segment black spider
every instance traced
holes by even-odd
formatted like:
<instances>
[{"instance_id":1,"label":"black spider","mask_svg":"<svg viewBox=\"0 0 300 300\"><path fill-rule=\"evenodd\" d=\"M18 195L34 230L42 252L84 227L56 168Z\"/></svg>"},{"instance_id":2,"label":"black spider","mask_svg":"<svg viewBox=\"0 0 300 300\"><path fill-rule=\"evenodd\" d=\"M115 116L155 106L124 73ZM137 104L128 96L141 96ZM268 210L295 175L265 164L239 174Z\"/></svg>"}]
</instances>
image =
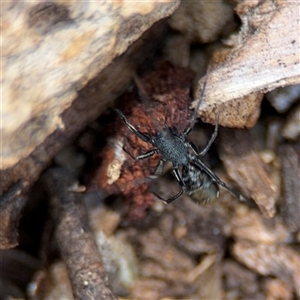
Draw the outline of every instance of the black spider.
<instances>
[{"instance_id":1,"label":"black spider","mask_svg":"<svg viewBox=\"0 0 300 300\"><path fill-rule=\"evenodd\" d=\"M159 131L154 135L147 135L141 132L132 125L121 111L115 108L115 111L127 126L131 132L132 132L145 142L149 143L154 146L154 148L139 156L135 157L124 148L124 151L130 155L133 159L138 160L145 159L157 153L161 154L161 159L154 173L150 178L155 178L162 173L163 166L166 161L170 161L173 165L172 172L181 188L177 194L168 199L164 199L158 195L155 196L167 203L170 203L178 198L184 193L191 195L199 191L207 189L213 184L217 197L219 193L218 186L219 185L226 189L236 197L241 200L244 200L244 197L234 191L221 180L217 176L200 158L201 156L205 155L217 136L218 126L218 121L213 134L204 150L199 153L197 149L194 145L186 140L186 136L192 131L196 120L196 113L199 109L200 103L204 93L206 83L205 81L202 92L193 117L190 126L180 134L176 128L172 128L166 125L163 129ZM179 169L181 167L181 176Z\"/></svg>"}]
</instances>

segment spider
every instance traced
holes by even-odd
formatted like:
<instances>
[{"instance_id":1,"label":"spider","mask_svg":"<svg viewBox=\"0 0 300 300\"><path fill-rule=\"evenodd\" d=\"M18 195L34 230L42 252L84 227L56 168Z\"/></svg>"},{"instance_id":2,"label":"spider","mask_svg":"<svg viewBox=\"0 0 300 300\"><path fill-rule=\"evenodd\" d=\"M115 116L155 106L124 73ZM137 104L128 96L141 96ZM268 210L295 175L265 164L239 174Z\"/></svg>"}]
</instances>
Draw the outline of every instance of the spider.
<instances>
[{"instance_id":1,"label":"spider","mask_svg":"<svg viewBox=\"0 0 300 300\"><path fill-rule=\"evenodd\" d=\"M167 199L155 194L157 197L166 203L171 203L185 193L191 196L200 191L206 190L212 185L217 198L219 194L218 184L223 187L240 200L244 202L244 197L233 190L225 183L201 160L201 156L205 155L216 138L218 131L218 117L213 134L206 146L200 153L194 144L186 140L187 135L192 131L196 121L196 114L198 110L205 91L206 83L205 82L196 108L190 124L183 132L179 133L177 129L169 126L165 124L163 128L153 135L148 135L141 132L129 122L123 113L118 109L114 109L117 114L123 121L131 132L137 136L142 140L152 145L152 149L142 154L135 157L128 151L124 147L123 150L133 159L137 161L148 158L157 153L162 155L154 173L150 178L156 178L162 173L164 162L169 161L173 164L172 172L180 187L180 191L175 195ZM136 79L137 86L141 89L140 85ZM210 197L208 197L205 201L208 201Z\"/></svg>"}]
</instances>

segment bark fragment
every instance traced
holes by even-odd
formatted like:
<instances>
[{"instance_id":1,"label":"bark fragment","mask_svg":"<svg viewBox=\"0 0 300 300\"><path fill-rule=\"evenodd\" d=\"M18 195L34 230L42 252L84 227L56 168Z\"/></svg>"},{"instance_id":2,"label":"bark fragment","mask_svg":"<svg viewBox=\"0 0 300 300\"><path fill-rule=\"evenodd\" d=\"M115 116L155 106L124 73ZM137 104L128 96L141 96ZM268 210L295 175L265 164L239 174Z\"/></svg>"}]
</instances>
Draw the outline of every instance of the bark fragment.
<instances>
[{"instance_id":1,"label":"bark fragment","mask_svg":"<svg viewBox=\"0 0 300 300\"><path fill-rule=\"evenodd\" d=\"M277 216L271 219L263 217L259 211L251 210L243 205L239 205L235 208L235 212L231 219L231 225L232 235L237 239L243 239L247 238L247 240L257 243L266 244L286 243L292 241L292 235L289 231L287 227L283 224L282 219Z\"/></svg>"},{"instance_id":2,"label":"bark fragment","mask_svg":"<svg viewBox=\"0 0 300 300\"><path fill-rule=\"evenodd\" d=\"M220 156L229 175L236 183L246 197L253 199L266 217L273 217L275 213L275 206L279 191L277 186L269 171L266 163L264 163L255 149L253 141L249 132L245 130L238 130L240 129L230 130L222 129L220 132L221 141L220 146Z\"/></svg>"},{"instance_id":3,"label":"bark fragment","mask_svg":"<svg viewBox=\"0 0 300 300\"><path fill-rule=\"evenodd\" d=\"M237 259L248 267L265 276L270 275L276 276L288 284L292 282L294 288L298 297L300 296L300 269L294 266L299 266L300 256L298 252L297 252L287 245L276 245L256 244L246 241L240 240L233 245L233 253Z\"/></svg>"},{"instance_id":4,"label":"bark fragment","mask_svg":"<svg viewBox=\"0 0 300 300\"><path fill-rule=\"evenodd\" d=\"M208 82L204 100L199 110L199 115L211 120L221 105L222 112L220 117L221 125L235 127L253 126L258 116L258 108L262 99L262 94L278 87L300 83L299 35L298 28L299 20L298 3L294 1L257 1L247 0L239 3L236 10L242 21L242 26L233 49L225 61L209 72L207 79L201 79L196 90L193 106L196 107L201 91L204 80ZM227 114L230 118L222 117L223 111Z\"/></svg>"}]
</instances>

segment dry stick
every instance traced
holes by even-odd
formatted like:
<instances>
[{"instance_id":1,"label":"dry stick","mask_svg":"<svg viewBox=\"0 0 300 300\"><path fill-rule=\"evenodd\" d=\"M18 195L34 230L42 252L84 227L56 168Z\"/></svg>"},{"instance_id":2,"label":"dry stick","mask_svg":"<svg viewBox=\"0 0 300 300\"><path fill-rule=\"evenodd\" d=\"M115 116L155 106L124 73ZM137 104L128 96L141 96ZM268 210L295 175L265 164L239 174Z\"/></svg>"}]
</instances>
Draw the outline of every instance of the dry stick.
<instances>
[{"instance_id":1,"label":"dry stick","mask_svg":"<svg viewBox=\"0 0 300 300\"><path fill-rule=\"evenodd\" d=\"M66 264L70 280L72 285L73 293L75 299L118 299L113 293L108 282L108 278L95 242L93 234L90 229L86 209L80 198L80 194L72 192L70 192L70 188L76 184L76 180L69 171L61 168L55 168L46 172L43 177L43 181L50 196L50 205L51 213L55 223L56 229L55 234L63 259Z\"/></svg>"}]
</instances>

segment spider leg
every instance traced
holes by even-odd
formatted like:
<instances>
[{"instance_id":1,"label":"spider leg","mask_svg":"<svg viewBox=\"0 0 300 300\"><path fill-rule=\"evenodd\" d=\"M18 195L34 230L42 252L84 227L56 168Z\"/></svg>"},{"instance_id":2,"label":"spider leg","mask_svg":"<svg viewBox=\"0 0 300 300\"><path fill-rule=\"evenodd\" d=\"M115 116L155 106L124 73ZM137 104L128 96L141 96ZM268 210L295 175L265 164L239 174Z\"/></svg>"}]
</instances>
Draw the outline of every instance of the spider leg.
<instances>
[{"instance_id":1,"label":"spider leg","mask_svg":"<svg viewBox=\"0 0 300 300\"><path fill-rule=\"evenodd\" d=\"M219 119L219 115L218 113L217 120L214 131L208 143L204 149L199 153L197 154L200 156L204 156L208 151L212 144L215 140L218 134L218 127Z\"/></svg>"},{"instance_id":2,"label":"spider leg","mask_svg":"<svg viewBox=\"0 0 300 300\"><path fill-rule=\"evenodd\" d=\"M143 154L139 155L136 157L131 154L124 146L123 149L132 159L133 159L137 161L145 159L149 157L150 157L156 153L159 153L158 149L152 149Z\"/></svg>"},{"instance_id":3,"label":"spider leg","mask_svg":"<svg viewBox=\"0 0 300 300\"><path fill-rule=\"evenodd\" d=\"M193 143L187 142L184 144L188 147L198 156L203 156L207 153L210 148L212 144L215 140L218 134L218 121L219 117L217 117L217 123L216 123L214 131L208 143L204 149L199 153L196 146Z\"/></svg>"},{"instance_id":4,"label":"spider leg","mask_svg":"<svg viewBox=\"0 0 300 300\"><path fill-rule=\"evenodd\" d=\"M151 138L146 135L142 133L138 130L130 123L129 122L123 113L118 109L114 109L114 110L127 126L131 132L132 132L138 136L141 139L146 142L153 144Z\"/></svg>"},{"instance_id":5,"label":"spider leg","mask_svg":"<svg viewBox=\"0 0 300 300\"><path fill-rule=\"evenodd\" d=\"M198 152L199 153L197 148L193 143L189 142L185 142L185 145L186 147L191 149L196 156L198 156Z\"/></svg>"},{"instance_id":6,"label":"spider leg","mask_svg":"<svg viewBox=\"0 0 300 300\"><path fill-rule=\"evenodd\" d=\"M185 138L192 130L194 128L191 126L189 126L189 127L185 129L183 133L182 133Z\"/></svg>"},{"instance_id":7,"label":"spider leg","mask_svg":"<svg viewBox=\"0 0 300 300\"><path fill-rule=\"evenodd\" d=\"M169 198L170 199L165 199L158 195L159 194L154 193L159 199L163 201L167 204L171 203L172 202L181 196L184 192L186 188L185 189L185 185L180 175L177 167L173 167L173 168L172 172L175 177L181 188L179 192L175 195Z\"/></svg>"},{"instance_id":8,"label":"spider leg","mask_svg":"<svg viewBox=\"0 0 300 300\"><path fill-rule=\"evenodd\" d=\"M201 103L204 95L205 87L206 89L207 78L206 78L204 83L202 89L199 100L193 114L191 123L189 127L183 132L183 135L186 136L190 133L194 126L197 118L197 114Z\"/></svg>"},{"instance_id":9,"label":"spider leg","mask_svg":"<svg viewBox=\"0 0 300 300\"><path fill-rule=\"evenodd\" d=\"M194 160L193 163L201 169L208 175L209 175L214 182L226 189L234 196L241 201L246 201L246 200L243 195L240 194L236 192L228 186L207 166L199 159L198 160Z\"/></svg>"},{"instance_id":10,"label":"spider leg","mask_svg":"<svg viewBox=\"0 0 300 300\"><path fill-rule=\"evenodd\" d=\"M155 174L150 175L149 178L151 179L155 179L162 174L163 167L164 163L164 160L161 159L159 162L159 164L158 164L154 173Z\"/></svg>"},{"instance_id":11,"label":"spider leg","mask_svg":"<svg viewBox=\"0 0 300 300\"><path fill-rule=\"evenodd\" d=\"M182 187L181 190L175 195L168 199L165 199L158 195L159 194L153 193L157 198L158 198L163 201L167 204L171 203L172 202L178 198L182 195L184 191Z\"/></svg>"},{"instance_id":12,"label":"spider leg","mask_svg":"<svg viewBox=\"0 0 300 300\"><path fill-rule=\"evenodd\" d=\"M183 187L185 187L185 185L179 173L178 167L174 167L173 165L173 169L172 172L180 186Z\"/></svg>"}]
</instances>

